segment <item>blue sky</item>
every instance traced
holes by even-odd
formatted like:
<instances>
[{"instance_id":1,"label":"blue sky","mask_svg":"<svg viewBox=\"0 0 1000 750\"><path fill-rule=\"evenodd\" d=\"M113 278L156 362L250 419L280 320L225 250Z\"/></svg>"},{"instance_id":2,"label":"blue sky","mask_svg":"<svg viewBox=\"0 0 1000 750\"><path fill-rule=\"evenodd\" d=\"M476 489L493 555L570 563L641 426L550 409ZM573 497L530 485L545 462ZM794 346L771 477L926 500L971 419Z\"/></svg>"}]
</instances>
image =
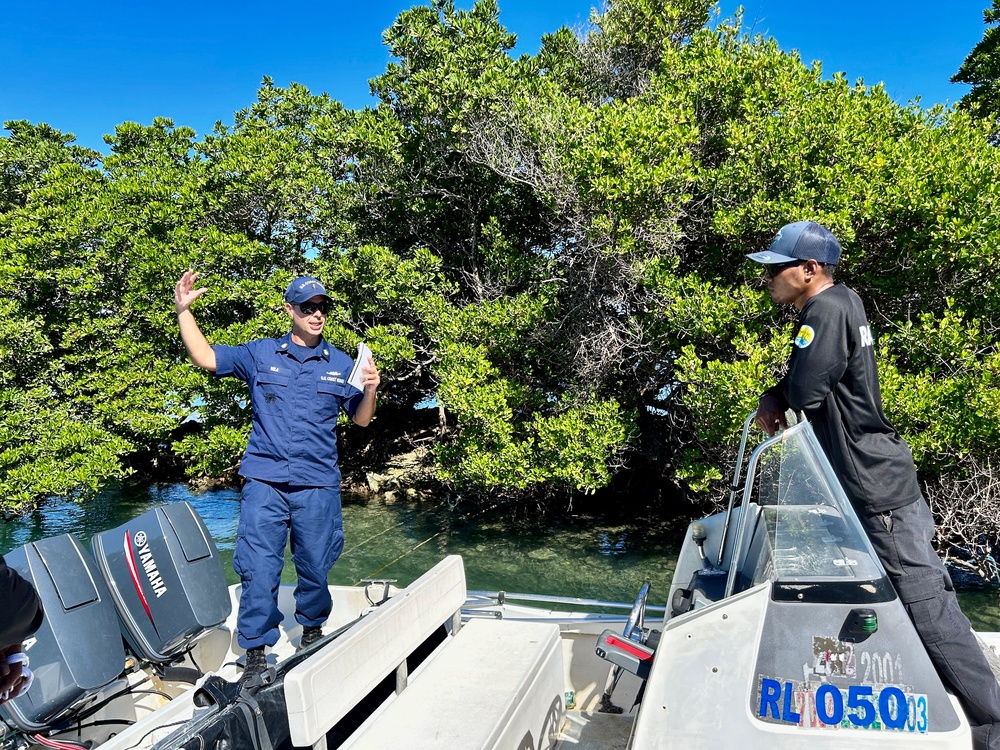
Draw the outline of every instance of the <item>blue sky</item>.
<instances>
[{"instance_id":1,"label":"blue sky","mask_svg":"<svg viewBox=\"0 0 1000 750\"><path fill-rule=\"evenodd\" d=\"M367 81L384 70L388 57L380 35L412 1L303 0L287 4L246 0L240 4L219 2L194 5L111 0L99 2L52 0L40 3L8 2L0 18L0 120L22 119L46 123L77 136L77 143L107 152L101 136L126 120L146 124L163 115L204 135L218 120L231 124L234 112L253 103L260 80L267 74L281 87L295 81L357 109L371 103ZM983 33L982 13L991 0L886 0L815 2L808 0L746 0L744 21L747 28L777 39L783 50L798 49L806 62L821 60L826 74L843 70L851 81L861 78L870 85L883 81L889 94L902 103L919 96L923 105L957 101L968 88L948 82ZM536 52L542 34L564 26L583 27L594 3L587 0L499 0L502 23L519 37L517 52ZM733 14L740 3L723 0L719 6L724 17ZM470 7L473 0L457 0L458 7Z\"/></svg>"}]
</instances>

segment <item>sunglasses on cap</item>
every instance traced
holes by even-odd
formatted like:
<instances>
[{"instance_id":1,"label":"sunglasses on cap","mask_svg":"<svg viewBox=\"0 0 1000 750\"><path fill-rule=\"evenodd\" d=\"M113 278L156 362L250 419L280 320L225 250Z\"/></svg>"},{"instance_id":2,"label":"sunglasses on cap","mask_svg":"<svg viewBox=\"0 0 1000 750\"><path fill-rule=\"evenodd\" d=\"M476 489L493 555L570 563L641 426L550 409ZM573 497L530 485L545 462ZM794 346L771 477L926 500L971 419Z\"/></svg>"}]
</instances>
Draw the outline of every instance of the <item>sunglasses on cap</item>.
<instances>
[{"instance_id":1,"label":"sunglasses on cap","mask_svg":"<svg viewBox=\"0 0 1000 750\"><path fill-rule=\"evenodd\" d=\"M330 304L326 299L318 302L306 301L297 305L301 313L305 316L311 315L317 311L324 315L328 314L330 310Z\"/></svg>"},{"instance_id":2,"label":"sunglasses on cap","mask_svg":"<svg viewBox=\"0 0 1000 750\"><path fill-rule=\"evenodd\" d=\"M804 264L808 262L807 260L796 260L778 264L763 264L764 274L769 277L773 278L784 269Z\"/></svg>"}]
</instances>

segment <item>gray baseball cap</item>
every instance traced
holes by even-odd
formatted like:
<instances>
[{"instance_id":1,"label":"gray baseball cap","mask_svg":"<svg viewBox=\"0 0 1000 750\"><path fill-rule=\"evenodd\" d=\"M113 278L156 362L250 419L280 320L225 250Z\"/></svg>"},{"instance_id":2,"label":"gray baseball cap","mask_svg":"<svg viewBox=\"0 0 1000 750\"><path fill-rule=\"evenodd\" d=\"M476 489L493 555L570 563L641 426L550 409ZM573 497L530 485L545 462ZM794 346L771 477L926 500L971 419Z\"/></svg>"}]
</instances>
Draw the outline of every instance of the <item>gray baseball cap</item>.
<instances>
[{"instance_id":1,"label":"gray baseball cap","mask_svg":"<svg viewBox=\"0 0 1000 750\"><path fill-rule=\"evenodd\" d=\"M782 227L773 239L767 251L748 254L747 258L762 264L781 264L804 260L814 259L820 263L834 265L838 264L841 252L841 247L837 239L827 228L813 221L801 221L788 224Z\"/></svg>"}]
</instances>

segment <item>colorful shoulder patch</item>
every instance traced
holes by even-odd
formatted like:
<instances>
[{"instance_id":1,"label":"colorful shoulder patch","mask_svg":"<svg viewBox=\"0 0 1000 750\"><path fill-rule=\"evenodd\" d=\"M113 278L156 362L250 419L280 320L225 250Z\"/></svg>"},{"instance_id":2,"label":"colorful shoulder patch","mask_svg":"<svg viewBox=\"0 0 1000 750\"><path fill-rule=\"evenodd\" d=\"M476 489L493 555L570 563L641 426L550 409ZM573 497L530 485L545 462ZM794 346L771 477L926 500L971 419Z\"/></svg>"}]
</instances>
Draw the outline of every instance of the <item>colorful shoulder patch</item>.
<instances>
[{"instance_id":1,"label":"colorful shoulder patch","mask_svg":"<svg viewBox=\"0 0 1000 750\"><path fill-rule=\"evenodd\" d=\"M799 330L794 339L794 344L799 348L806 348L812 343L815 337L815 331L810 325L802 325Z\"/></svg>"}]
</instances>

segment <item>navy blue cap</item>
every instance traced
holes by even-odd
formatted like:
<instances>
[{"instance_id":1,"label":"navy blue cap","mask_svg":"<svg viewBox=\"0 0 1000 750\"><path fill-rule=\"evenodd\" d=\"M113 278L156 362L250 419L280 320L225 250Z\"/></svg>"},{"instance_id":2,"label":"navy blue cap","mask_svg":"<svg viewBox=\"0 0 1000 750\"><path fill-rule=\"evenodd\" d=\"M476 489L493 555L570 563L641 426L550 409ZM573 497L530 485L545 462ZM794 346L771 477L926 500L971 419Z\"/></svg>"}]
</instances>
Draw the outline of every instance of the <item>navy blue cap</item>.
<instances>
[{"instance_id":1,"label":"navy blue cap","mask_svg":"<svg viewBox=\"0 0 1000 750\"><path fill-rule=\"evenodd\" d=\"M284 297L285 301L291 304L298 305L316 296L322 296L328 299L332 299L326 292L322 284L315 278L308 276L303 276L297 278L290 283L285 292Z\"/></svg>"},{"instance_id":2,"label":"navy blue cap","mask_svg":"<svg viewBox=\"0 0 1000 750\"><path fill-rule=\"evenodd\" d=\"M768 250L746 255L750 260L765 264L779 264L812 259L820 263L834 265L838 264L841 252L841 246L830 230L813 221L801 221L784 225L771 242Z\"/></svg>"}]
</instances>

